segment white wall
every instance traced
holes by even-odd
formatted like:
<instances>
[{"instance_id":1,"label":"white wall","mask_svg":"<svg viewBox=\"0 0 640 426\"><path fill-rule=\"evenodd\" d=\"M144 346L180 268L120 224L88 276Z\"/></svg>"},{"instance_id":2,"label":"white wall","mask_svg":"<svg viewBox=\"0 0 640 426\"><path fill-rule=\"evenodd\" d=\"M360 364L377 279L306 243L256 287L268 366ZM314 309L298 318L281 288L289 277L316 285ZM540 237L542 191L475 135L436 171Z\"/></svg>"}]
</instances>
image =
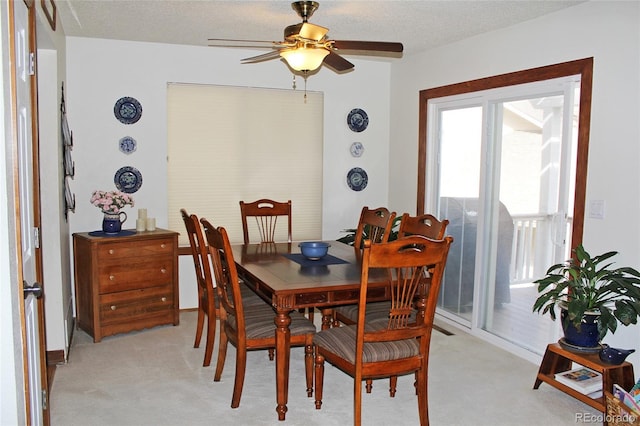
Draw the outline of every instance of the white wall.
<instances>
[{"instance_id":1,"label":"white wall","mask_svg":"<svg viewBox=\"0 0 640 426\"><path fill-rule=\"evenodd\" d=\"M590 200L605 200L606 214L603 220L585 218L584 245L593 255L614 249L620 254L614 259L619 266L631 266L640 270L640 156L640 28L640 2L608 2L592 1L508 28L474 37L411 57L392 65L391 106L390 186L389 207L397 211L415 212L417 187L418 95L421 90L464 81L588 57L594 57L592 112L586 202L588 207ZM640 326L632 326L608 335L604 341L615 347L636 348L637 352L629 358L634 364L636 372L640 370Z\"/></svg>"},{"instance_id":2,"label":"white wall","mask_svg":"<svg viewBox=\"0 0 640 426\"><path fill-rule=\"evenodd\" d=\"M72 289L69 243L69 227L64 217L64 196L62 158L62 146L60 126L60 114L61 86L65 78L65 37L61 30L53 32L41 8L37 7L37 52L38 87L40 170L40 184L42 212L41 219L41 243L43 255L43 278L47 352L62 351L62 358L56 353L54 359L67 358L71 334L73 330Z\"/></svg>"},{"instance_id":3,"label":"white wall","mask_svg":"<svg viewBox=\"0 0 640 426\"><path fill-rule=\"evenodd\" d=\"M100 229L102 213L88 202L92 192L97 189L114 189L114 174L121 166L133 166L140 170L144 180L141 189L133 194L136 205L133 209L124 209L131 215L124 228L135 228L136 208L147 207L149 216L155 216L159 227L167 227L167 172L166 86L168 82L177 82L258 87L292 88L292 75L286 66L278 60L258 64L242 65L240 59L260 52L242 51L233 49L140 43L69 37L67 41L68 118L74 137L73 155L76 173L72 188L76 195L76 213L70 217L71 233ZM324 119L324 159L322 229L323 239L337 239L342 229L355 227L363 204L375 207L386 205L388 189L389 104L390 63L370 61L349 57L356 66L355 72L339 75L326 68L308 78L307 89L324 92ZM184 255L180 263L180 308L189 308L198 306L192 260ZM125 125L117 121L113 113L113 105L121 96L132 96L140 101L143 109L142 118L135 124ZM356 107L363 108L369 115L370 125L364 132L356 133L349 130L346 123L347 112ZM369 174L369 185L362 192L354 192L346 186L346 175L351 167L363 167ZM119 152L118 140L127 134L138 141L137 151L129 155ZM353 141L362 141L366 152L359 158L350 157L349 147ZM297 87L300 92L300 107L304 108L303 96L304 80L296 78Z\"/></svg>"}]
</instances>

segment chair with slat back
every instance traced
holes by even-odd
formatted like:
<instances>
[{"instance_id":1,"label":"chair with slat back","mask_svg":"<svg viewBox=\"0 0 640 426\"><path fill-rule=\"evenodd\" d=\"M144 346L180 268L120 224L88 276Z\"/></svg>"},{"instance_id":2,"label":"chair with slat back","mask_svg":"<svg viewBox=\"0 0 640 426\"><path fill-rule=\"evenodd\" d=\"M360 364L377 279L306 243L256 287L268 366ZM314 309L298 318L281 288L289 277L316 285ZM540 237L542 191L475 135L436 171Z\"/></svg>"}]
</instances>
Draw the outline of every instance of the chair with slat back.
<instances>
[{"instance_id":1,"label":"chair with slat back","mask_svg":"<svg viewBox=\"0 0 640 426\"><path fill-rule=\"evenodd\" d=\"M360 283L359 314L357 324L332 328L318 332L313 339L315 350L315 409L321 409L324 383L324 362L327 361L354 378L354 425L359 426L362 422L362 380L415 373L416 380L415 389L417 396L420 422L422 426L428 425L428 364L431 335L438 294L452 238L448 236L441 240L433 240L420 236L408 236L391 242L375 244L365 240L363 252ZM387 319L366 321L368 279L369 269L387 269L393 308L389 310ZM411 317L417 294L419 314ZM427 271L431 276L430 284L426 285L424 277ZM364 423L372 423L371 418Z\"/></svg>"},{"instance_id":2,"label":"chair with slat back","mask_svg":"<svg viewBox=\"0 0 640 426\"><path fill-rule=\"evenodd\" d=\"M410 235L421 235L431 239L439 240L444 238L447 227L449 223L448 219L439 220L434 216L430 214L426 214L415 216L411 216L405 212L402 216L398 233L398 238Z\"/></svg>"},{"instance_id":3,"label":"chair with slat back","mask_svg":"<svg viewBox=\"0 0 640 426\"><path fill-rule=\"evenodd\" d=\"M276 231L279 217L287 220L287 242L292 242L292 204L291 200L284 202L279 202L269 199L261 199L249 203L242 201L239 202L240 206L243 231L244 244L250 244L250 233L249 218L255 219L257 232L260 234L260 243L272 243L276 242ZM313 322L314 316L313 308L308 308L308 318ZM274 357L271 352L270 358Z\"/></svg>"},{"instance_id":4,"label":"chair with slat back","mask_svg":"<svg viewBox=\"0 0 640 426\"><path fill-rule=\"evenodd\" d=\"M248 220L251 216L255 219L260 237L260 242L266 243L275 242L276 230L278 220L281 216L287 219L287 242L292 242L292 205L291 200L284 202L278 202L268 199L261 199L256 201L248 203L241 201L239 202L241 211L244 241L245 245L250 243L250 229L248 224Z\"/></svg>"},{"instance_id":5,"label":"chair with slat back","mask_svg":"<svg viewBox=\"0 0 640 426\"><path fill-rule=\"evenodd\" d=\"M431 214L425 214L417 216L411 216L407 213L404 213L401 218L398 234L398 238L411 235L421 235L431 239L441 240L444 237L449 221L445 219L441 221ZM344 305L336 309L335 319L347 325L356 324L358 316L358 304ZM366 321L369 321L388 317L389 311L391 304L390 300L380 302L372 302L368 304ZM394 398L396 391L397 377L392 375L389 390L390 396ZM366 387L367 394L372 391L372 381L368 380Z\"/></svg>"},{"instance_id":6,"label":"chair with slat back","mask_svg":"<svg viewBox=\"0 0 640 426\"><path fill-rule=\"evenodd\" d=\"M231 407L235 408L239 407L245 376L248 350L267 349L275 347L275 310L266 304L254 306L246 310L240 292L240 284L231 246L225 229L221 227L216 228L204 218L200 220L203 226L211 255L214 273L217 284L217 292L220 302L220 342L214 381L220 381L224 366L228 342L232 343L236 348L236 362L235 379ZM298 312L292 312L289 328L291 346L305 346L305 363L307 395L312 396L313 355L312 340L316 330L312 322Z\"/></svg>"},{"instance_id":7,"label":"chair with slat back","mask_svg":"<svg viewBox=\"0 0 640 426\"><path fill-rule=\"evenodd\" d=\"M395 212L390 212L387 208L381 207L374 209L370 209L366 206L362 209L356 232L354 242L354 247L359 258L364 240L370 240L374 243L387 242L389 238L396 214ZM337 306L333 311L333 325L338 326L340 322L347 324L353 323L353 311L357 317L357 304Z\"/></svg>"},{"instance_id":8,"label":"chair with slat back","mask_svg":"<svg viewBox=\"0 0 640 426\"><path fill-rule=\"evenodd\" d=\"M375 209L370 209L366 206L362 209L355 236L354 243L354 248L362 249L364 240L368 239L375 243L384 242L388 241L391 230L396 214L395 212L391 212L386 208L382 207Z\"/></svg>"},{"instance_id":9,"label":"chair with slat back","mask_svg":"<svg viewBox=\"0 0 640 426\"><path fill-rule=\"evenodd\" d=\"M216 327L216 316L217 302L213 283L211 266L208 252L198 217L194 214L189 215L185 209L180 210L182 216L190 243L190 247L194 263L196 280L198 291L198 313L194 349L199 347L204 327L205 317L207 320L207 336L203 366L209 366L211 360L215 337Z\"/></svg>"}]
</instances>

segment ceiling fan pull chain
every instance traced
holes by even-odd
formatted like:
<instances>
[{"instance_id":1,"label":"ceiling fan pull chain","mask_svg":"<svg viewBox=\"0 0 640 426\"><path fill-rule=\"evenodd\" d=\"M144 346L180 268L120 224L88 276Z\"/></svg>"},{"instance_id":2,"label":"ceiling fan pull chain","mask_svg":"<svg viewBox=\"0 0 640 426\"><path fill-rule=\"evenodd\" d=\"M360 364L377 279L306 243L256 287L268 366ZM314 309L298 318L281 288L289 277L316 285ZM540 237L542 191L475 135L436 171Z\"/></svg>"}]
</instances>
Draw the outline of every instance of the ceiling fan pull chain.
<instances>
[{"instance_id":1,"label":"ceiling fan pull chain","mask_svg":"<svg viewBox=\"0 0 640 426\"><path fill-rule=\"evenodd\" d=\"M296 90L297 89L296 82L296 76L294 72L293 76L293 80L292 85L293 90Z\"/></svg>"},{"instance_id":2,"label":"ceiling fan pull chain","mask_svg":"<svg viewBox=\"0 0 640 426\"><path fill-rule=\"evenodd\" d=\"M306 105L307 101L307 72L305 71L303 72L304 84L304 102Z\"/></svg>"}]
</instances>

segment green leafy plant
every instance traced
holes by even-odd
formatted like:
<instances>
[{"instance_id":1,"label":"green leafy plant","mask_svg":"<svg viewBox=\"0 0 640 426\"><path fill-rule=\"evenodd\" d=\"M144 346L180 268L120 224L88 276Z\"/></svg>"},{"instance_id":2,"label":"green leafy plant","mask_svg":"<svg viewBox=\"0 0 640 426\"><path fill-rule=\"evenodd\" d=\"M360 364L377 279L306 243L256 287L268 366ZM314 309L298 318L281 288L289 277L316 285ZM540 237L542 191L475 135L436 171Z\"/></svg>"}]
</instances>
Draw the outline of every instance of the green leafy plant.
<instances>
[{"instance_id":1,"label":"green leafy plant","mask_svg":"<svg viewBox=\"0 0 640 426\"><path fill-rule=\"evenodd\" d=\"M640 272L630 267L612 268L613 263L602 264L619 252L612 251L592 257L581 244L573 250L575 257L562 263L551 266L544 277L535 281L538 286L539 297L534 301L533 312L549 313L552 319L556 318L555 308L556 304L562 309L566 309L568 314L566 318L579 329L583 316L590 313L598 314L598 327L599 339L603 339L608 331L615 333L619 321L625 326L637 323L640 312Z\"/></svg>"},{"instance_id":2,"label":"green leafy plant","mask_svg":"<svg viewBox=\"0 0 640 426\"><path fill-rule=\"evenodd\" d=\"M357 229L346 229L342 231L346 234L342 237L337 239L337 241L350 245L354 245ZM400 223L402 218L400 217L396 217L393 222L391 231L389 237L389 242L397 239L398 232ZM368 239L370 225L365 225L363 235L363 241Z\"/></svg>"}]
</instances>

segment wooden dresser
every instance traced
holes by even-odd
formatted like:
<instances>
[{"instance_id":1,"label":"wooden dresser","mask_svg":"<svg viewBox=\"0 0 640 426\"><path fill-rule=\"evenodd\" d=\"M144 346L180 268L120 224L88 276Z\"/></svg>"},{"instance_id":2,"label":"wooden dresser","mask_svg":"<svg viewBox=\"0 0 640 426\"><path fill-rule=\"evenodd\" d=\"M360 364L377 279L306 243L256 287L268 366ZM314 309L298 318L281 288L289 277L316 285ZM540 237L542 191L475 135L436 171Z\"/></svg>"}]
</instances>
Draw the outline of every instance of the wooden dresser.
<instances>
[{"instance_id":1,"label":"wooden dresser","mask_svg":"<svg viewBox=\"0 0 640 426\"><path fill-rule=\"evenodd\" d=\"M73 238L77 325L93 337L94 342L100 342L103 337L166 324L179 325L179 306L177 249L178 233L161 229L141 232L128 236L93 236L88 233L74 233Z\"/></svg>"}]
</instances>

